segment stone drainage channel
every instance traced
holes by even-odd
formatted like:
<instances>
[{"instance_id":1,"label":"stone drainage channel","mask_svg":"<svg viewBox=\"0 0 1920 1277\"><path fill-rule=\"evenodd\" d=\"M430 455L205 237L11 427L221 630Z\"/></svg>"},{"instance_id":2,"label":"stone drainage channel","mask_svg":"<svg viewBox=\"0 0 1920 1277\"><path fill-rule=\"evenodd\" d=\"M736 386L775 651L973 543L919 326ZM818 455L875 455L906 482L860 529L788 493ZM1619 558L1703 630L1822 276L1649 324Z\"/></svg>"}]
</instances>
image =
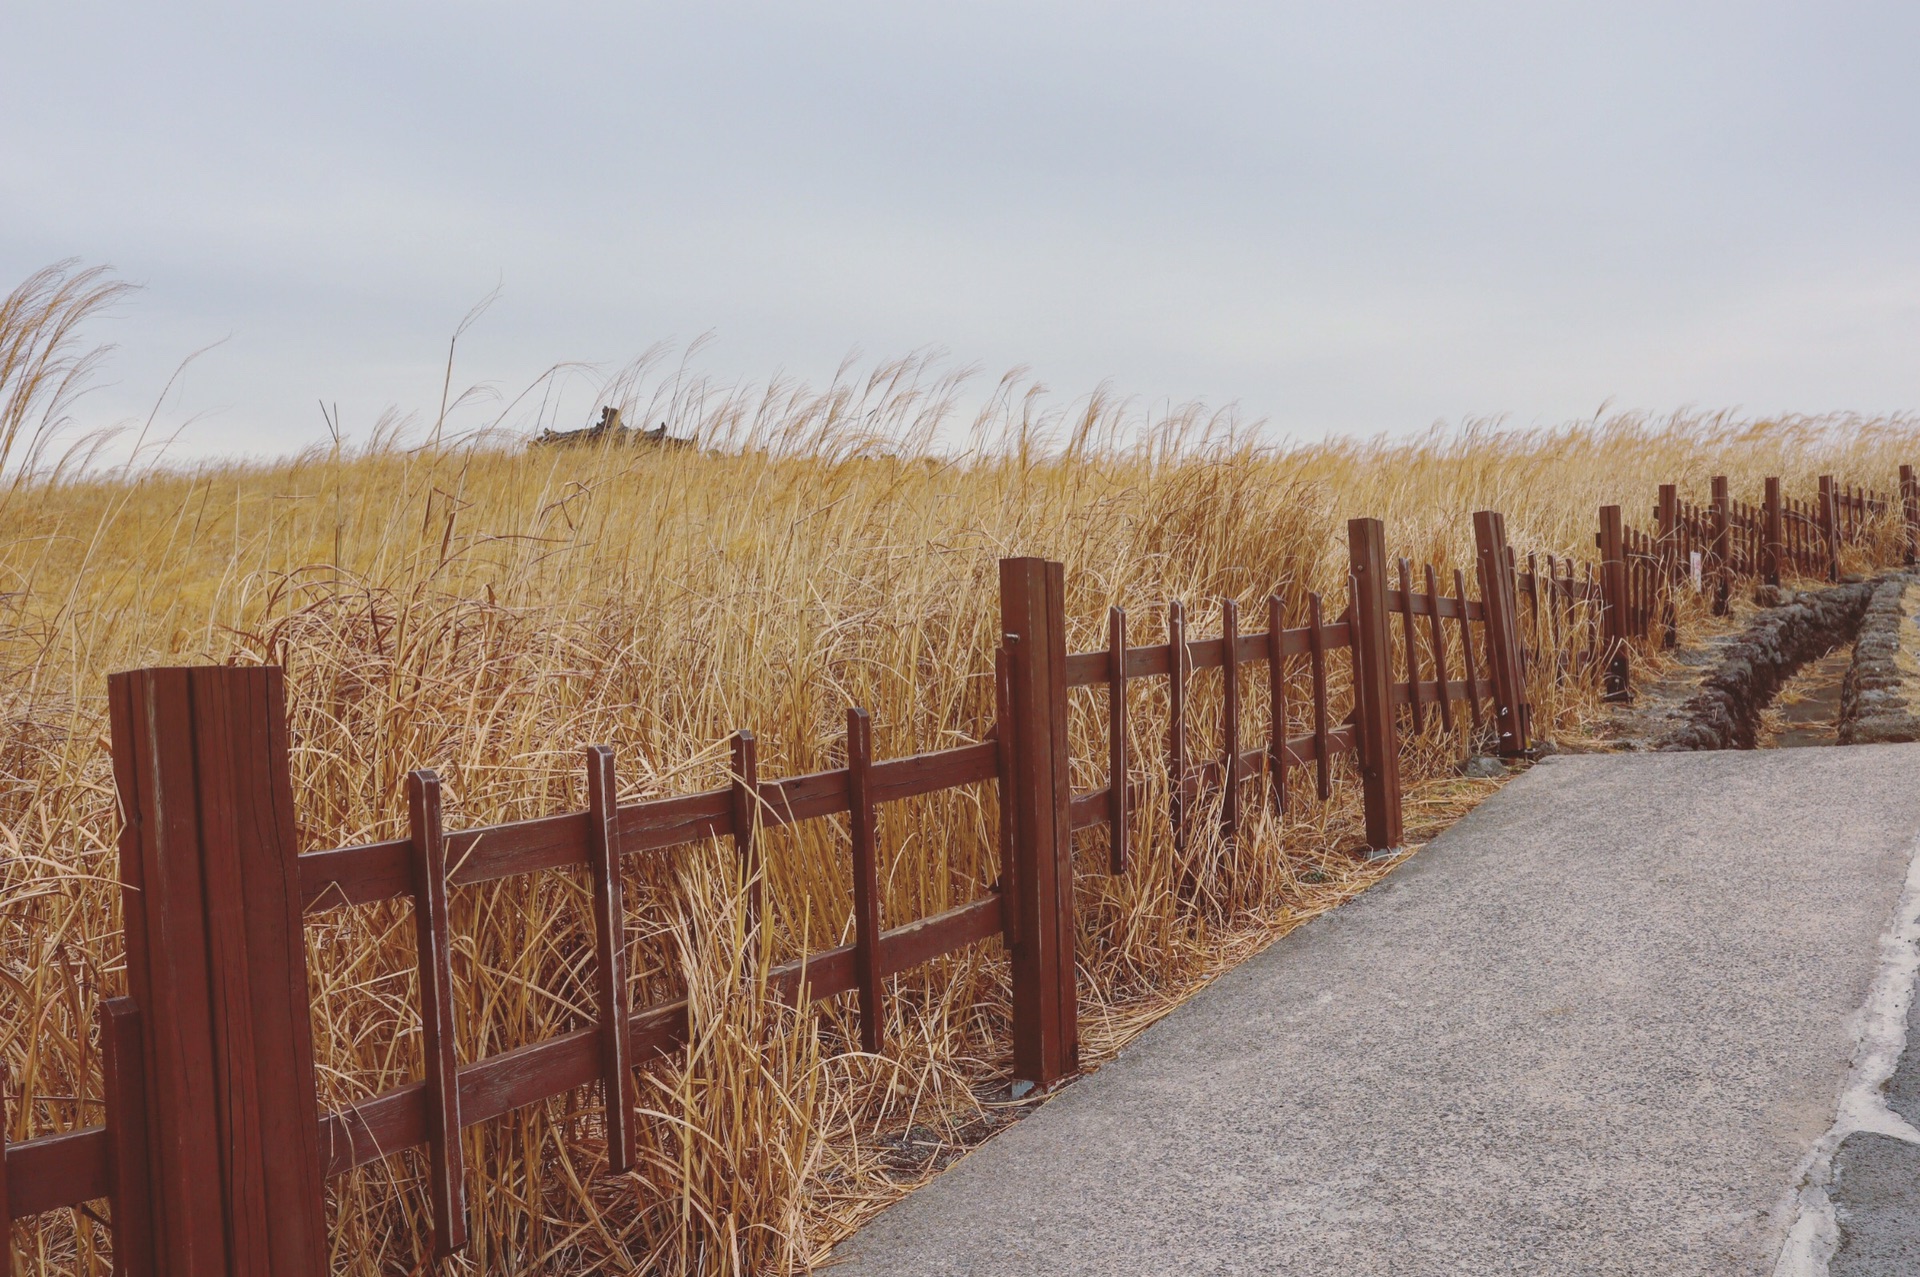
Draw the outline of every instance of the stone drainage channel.
<instances>
[{"instance_id":1,"label":"stone drainage channel","mask_svg":"<svg viewBox=\"0 0 1920 1277\"><path fill-rule=\"evenodd\" d=\"M1750 624L1706 649L1703 674L1652 692L1650 702L1622 718L1629 747L1675 750L1778 748L1920 741L1920 575L1895 573L1812 592L1763 591ZM1873 1277L1920 1273L1920 1051L1907 1049L1920 1035L1920 1009L1913 994L1920 965L1920 839L1915 840L1905 892L1880 944L1879 973L1857 1017L1856 1049L1829 1129L1809 1152L1788 1192L1787 1217L1793 1222L1774 1277Z\"/></svg>"},{"instance_id":2,"label":"stone drainage channel","mask_svg":"<svg viewBox=\"0 0 1920 1277\"><path fill-rule=\"evenodd\" d=\"M1681 675L1644 690L1639 703L1616 717L1620 748L1675 751L1920 741L1920 591L1920 576L1903 572L1811 591L1762 590L1747 626L1682 657Z\"/></svg>"}]
</instances>

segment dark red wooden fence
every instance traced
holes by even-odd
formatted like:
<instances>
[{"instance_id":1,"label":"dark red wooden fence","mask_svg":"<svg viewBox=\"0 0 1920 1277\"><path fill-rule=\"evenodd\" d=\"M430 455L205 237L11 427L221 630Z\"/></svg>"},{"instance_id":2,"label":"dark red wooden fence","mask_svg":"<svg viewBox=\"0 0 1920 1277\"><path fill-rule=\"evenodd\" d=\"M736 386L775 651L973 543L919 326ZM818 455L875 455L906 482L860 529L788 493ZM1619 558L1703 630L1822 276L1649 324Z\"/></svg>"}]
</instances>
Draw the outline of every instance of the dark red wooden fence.
<instances>
[{"instance_id":1,"label":"dark red wooden fence","mask_svg":"<svg viewBox=\"0 0 1920 1277\"><path fill-rule=\"evenodd\" d=\"M1341 759L1359 774L1367 850L1401 844L1400 742L1404 733L1472 731L1508 757L1530 749L1533 682L1599 674L1611 694L1625 694L1628 646L1672 627L1672 597L1701 551L1708 581L1794 569L1833 572L1841 545L1861 542L1888 499L1823 482L1818 518L1783 500L1769 480L1763 514L1732 506L1720 482L1706 516L1663 487L1653 536L1625 526L1618 506L1602 509L1598 567L1529 554L1521 572L1499 513L1475 514L1475 583L1389 558L1379 520L1349 522L1349 601L1335 617L1310 593L1295 626L1281 597L1267 599L1265 630L1243 634L1236 600L1222 600L1218 638L1190 638L1181 604L1168 606L1164 642L1132 645L1127 614L1111 610L1105 649L1069 653L1062 565L1032 558L1002 560L994 726L979 743L891 760L873 760L867 714L849 709L844 768L764 781L751 733L735 734L727 786L685 796L618 805L613 749L585 750L588 809L480 829L444 830L438 777L423 770L409 776L407 838L297 854L281 670L234 667L137 670L110 679L113 759L125 822L120 844L129 993L103 1004L100 1028L107 1114L104 1124L5 1145L0 1170L0 1223L107 1198L111 1203L118 1273L316 1275L326 1267L322 1185L327 1178L407 1148L427 1147L434 1253L452 1254L466 1242L462 1128L597 1082L605 1105L611 1173L629 1170L635 1157L632 1070L688 1041L687 1001L630 1006L621 858L711 839L732 839L752 887L749 910L759 920L757 845L766 829L842 814L849 816L855 941L776 967L769 987L791 1006L855 992L863 1049L884 1052L886 977L995 936L1010 952L1014 1078L1047 1086L1078 1068L1074 833L1104 829L1107 872L1123 874L1148 785L1128 724L1128 682L1167 678L1167 832L1184 846L1200 812L1215 812L1228 847L1250 817L1243 790L1256 781L1280 813L1309 768L1315 797L1328 800ZM569 867L588 870L593 887L596 1023L464 1064L456 1055L448 889ZM418 945L425 1076L338 1112L317 1112L303 917L395 898L412 901ZM884 804L963 786L994 786L1000 817L1000 882L975 902L883 929L877 809ZM1070 787L1069 690L1105 689L1108 785L1078 794ZM1197 759L1188 721L1195 672L1222 670L1219 750ZM1249 741L1242 683L1264 663L1267 728ZM1920 496L1902 471L1903 542L1912 555ZM1335 686L1345 686L1350 710L1335 722Z\"/></svg>"}]
</instances>

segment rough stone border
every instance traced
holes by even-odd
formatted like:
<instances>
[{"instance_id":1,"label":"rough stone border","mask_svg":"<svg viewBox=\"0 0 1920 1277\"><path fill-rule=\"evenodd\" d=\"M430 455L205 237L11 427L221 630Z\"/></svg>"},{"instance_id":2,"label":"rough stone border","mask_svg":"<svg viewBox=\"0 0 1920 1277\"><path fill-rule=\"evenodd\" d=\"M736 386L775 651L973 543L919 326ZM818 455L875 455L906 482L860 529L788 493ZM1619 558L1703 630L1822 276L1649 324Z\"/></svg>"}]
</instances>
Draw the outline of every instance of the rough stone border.
<instances>
[{"instance_id":1,"label":"rough stone border","mask_svg":"<svg viewBox=\"0 0 1920 1277\"><path fill-rule=\"evenodd\" d=\"M1800 593L1760 613L1701 681L1699 690L1678 708L1679 723L1663 735L1653 748L1665 751L1755 748L1760 713L1798 667L1853 639L1874 594L1876 583L1859 583Z\"/></svg>"},{"instance_id":2,"label":"rough stone border","mask_svg":"<svg viewBox=\"0 0 1920 1277\"><path fill-rule=\"evenodd\" d=\"M1916 608L1920 608L1920 577L1907 573L1894 573L1877 582L1860 627L1851 664L1843 682L1838 742L1844 744L1905 742L1920 740L1920 718L1914 711L1920 707L1920 626L1914 622Z\"/></svg>"}]
</instances>

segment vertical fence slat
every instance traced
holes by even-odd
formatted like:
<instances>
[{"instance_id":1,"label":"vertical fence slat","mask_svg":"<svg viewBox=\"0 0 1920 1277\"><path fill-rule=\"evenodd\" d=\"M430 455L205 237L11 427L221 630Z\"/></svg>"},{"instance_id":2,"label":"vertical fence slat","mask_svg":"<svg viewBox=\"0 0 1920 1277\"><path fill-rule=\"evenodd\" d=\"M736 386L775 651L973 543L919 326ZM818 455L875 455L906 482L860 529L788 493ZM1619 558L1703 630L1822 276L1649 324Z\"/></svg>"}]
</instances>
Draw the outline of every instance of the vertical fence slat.
<instances>
[{"instance_id":1,"label":"vertical fence slat","mask_svg":"<svg viewBox=\"0 0 1920 1277\"><path fill-rule=\"evenodd\" d=\"M1541 650L1543 646L1540 616L1540 581L1537 554L1531 550L1527 556L1529 588L1529 642L1526 663L1531 668L1538 669Z\"/></svg>"},{"instance_id":2,"label":"vertical fence slat","mask_svg":"<svg viewBox=\"0 0 1920 1277\"><path fill-rule=\"evenodd\" d=\"M870 776L872 763L871 722L866 710L855 706L848 709L846 743L853 874L856 973L861 1011L861 1035L863 1051L876 1055L884 1050L884 1009L880 954L881 921L876 812L872 797Z\"/></svg>"},{"instance_id":3,"label":"vertical fence slat","mask_svg":"<svg viewBox=\"0 0 1920 1277\"><path fill-rule=\"evenodd\" d=\"M1537 556L1530 551L1526 560L1526 570L1522 573L1517 562L1517 550L1510 549L1510 554L1515 558L1516 624L1520 624L1518 618L1526 616L1526 623L1522 630L1521 668L1524 674L1530 674L1537 664L1538 625L1535 565ZM1528 601L1524 608L1520 602L1520 594L1525 594Z\"/></svg>"},{"instance_id":4,"label":"vertical fence slat","mask_svg":"<svg viewBox=\"0 0 1920 1277\"><path fill-rule=\"evenodd\" d=\"M1657 568L1657 549L1652 540L1643 532L1635 537L1640 552L1636 567L1640 588L1640 632L1643 637L1652 637L1660 586Z\"/></svg>"},{"instance_id":5,"label":"vertical fence slat","mask_svg":"<svg viewBox=\"0 0 1920 1277\"><path fill-rule=\"evenodd\" d=\"M146 1133L149 1119L139 1010L131 997L115 997L100 1003L99 1018L106 1134L110 1143L111 1197L114 1277L148 1277L154 1270L150 1185ZM0 1168L0 1212L4 1212L5 1194L4 1170ZM0 1261L11 1257L11 1248L0 1250ZM4 1135L4 1113L0 1111L0 1136ZM0 1272L12 1272L10 1264L0 1267Z\"/></svg>"},{"instance_id":6,"label":"vertical fence slat","mask_svg":"<svg viewBox=\"0 0 1920 1277\"><path fill-rule=\"evenodd\" d=\"M1223 688L1222 747L1223 789L1221 815L1223 829L1228 839L1237 838L1240 822L1240 705L1237 601L1231 598L1221 600L1223 652L1222 673Z\"/></svg>"},{"instance_id":7,"label":"vertical fence slat","mask_svg":"<svg viewBox=\"0 0 1920 1277\"><path fill-rule=\"evenodd\" d=\"M1567 659L1563 638L1567 625L1557 556L1550 553L1545 556L1546 613L1549 630L1548 645L1553 655L1553 673L1556 683L1562 680L1566 671Z\"/></svg>"},{"instance_id":8,"label":"vertical fence slat","mask_svg":"<svg viewBox=\"0 0 1920 1277\"><path fill-rule=\"evenodd\" d=\"M1920 554L1920 487L1916 486L1914 467L1908 463L1899 466L1899 496L1902 514L1902 546L1903 564L1912 566Z\"/></svg>"},{"instance_id":9,"label":"vertical fence slat","mask_svg":"<svg viewBox=\"0 0 1920 1277\"><path fill-rule=\"evenodd\" d=\"M586 751L588 804L588 852L595 930L596 987L608 1168L615 1175L625 1174L634 1166L635 1142L629 1078L631 1069L629 1034L630 1007L623 886L617 811L617 792L614 751L606 746L589 746Z\"/></svg>"},{"instance_id":10,"label":"vertical fence slat","mask_svg":"<svg viewBox=\"0 0 1920 1277\"><path fill-rule=\"evenodd\" d=\"M408 775L409 822L416 877L414 907L427 1097L427 1125L430 1147L429 1190L436 1256L444 1258L464 1248L467 1238L462 1130L454 1008L442 795L439 777L431 770L416 770Z\"/></svg>"},{"instance_id":11,"label":"vertical fence slat","mask_svg":"<svg viewBox=\"0 0 1920 1277\"><path fill-rule=\"evenodd\" d=\"M1326 648L1321 597L1316 591L1307 595L1308 607L1310 670L1312 684L1316 765L1316 791L1319 799L1324 802L1331 796L1330 753L1326 667Z\"/></svg>"},{"instance_id":12,"label":"vertical fence slat","mask_svg":"<svg viewBox=\"0 0 1920 1277\"><path fill-rule=\"evenodd\" d=\"M1402 555L1397 563L1399 585L1402 597L1401 616L1406 667L1409 686L1409 706L1412 731L1417 735L1424 731L1424 716L1420 670L1417 647L1415 613L1409 560Z\"/></svg>"},{"instance_id":13,"label":"vertical fence slat","mask_svg":"<svg viewBox=\"0 0 1920 1277\"><path fill-rule=\"evenodd\" d=\"M1284 816L1286 807L1286 787L1289 773L1288 728L1288 705L1284 651L1284 611L1281 597L1275 593L1268 599L1268 651L1270 719L1268 758L1270 798L1275 815Z\"/></svg>"},{"instance_id":14,"label":"vertical fence slat","mask_svg":"<svg viewBox=\"0 0 1920 1277\"><path fill-rule=\"evenodd\" d=\"M1710 478L1710 517L1711 539L1710 558L1713 566L1712 583L1712 613L1717 616L1725 616L1728 610L1731 577L1730 552L1730 509L1728 480L1725 475Z\"/></svg>"},{"instance_id":15,"label":"vertical fence slat","mask_svg":"<svg viewBox=\"0 0 1920 1277\"><path fill-rule=\"evenodd\" d=\"M1693 554L1696 548L1696 529L1691 504L1682 502L1681 507L1680 562L1682 571L1689 581L1697 586L1697 582L1693 582Z\"/></svg>"},{"instance_id":16,"label":"vertical fence slat","mask_svg":"<svg viewBox=\"0 0 1920 1277\"><path fill-rule=\"evenodd\" d=\"M1424 578L1426 589L1426 606L1431 631L1430 635L1438 694L1438 707L1444 731L1451 735L1454 723L1443 619L1438 606L1440 595L1435 566L1429 563L1424 566Z\"/></svg>"},{"instance_id":17,"label":"vertical fence slat","mask_svg":"<svg viewBox=\"0 0 1920 1277\"><path fill-rule=\"evenodd\" d=\"M1644 533L1636 532L1634 537L1635 553L1634 565L1636 601L1636 634L1644 639L1652 635L1653 604L1653 592L1648 571L1652 550L1651 542Z\"/></svg>"},{"instance_id":18,"label":"vertical fence slat","mask_svg":"<svg viewBox=\"0 0 1920 1277\"><path fill-rule=\"evenodd\" d=\"M1350 703L1346 723L1355 729L1353 754L1357 764L1363 760L1364 742L1360 739L1362 658L1360 647L1362 639L1360 627L1357 622L1357 602L1359 587L1357 575L1350 569L1347 581L1347 607L1335 620L1347 622L1347 643L1350 677Z\"/></svg>"},{"instance_id":19,"label":"vertical fence slat","mask_svg":"<svg viewBox=\"0 0 1920 1277\"><path fill-rule=\"evenodd\" d=\"M1456 603L1458 607L1457 621L1461 644L1467 702L1471 713L1471 720L1476 734L1483 726L1482 698L1485 693L1478 666L1477 655L1468 614L1468 598L1463 569L1455 568L1453 572Z\"/></svg>"},{"instance_id":20,"label":"vertical fence slat","mask_svg":"<svg viewBox=\"0 0 1920 1277\"><path fill-rule=\"evenodd\" d=\"M1623 524L1619 505L1608 505L1599 509L1600 529L1598 542L1601 558L1601 617L1603 643L1604 699L1621 702L1628 698L1626 645L1628 636L1624 604L1625 576Z\"/></svg>"},{"instance_id":21,"label":"vertical fence slat","mask_svg":"<svg viewBox=\"0 0 1920 1277\"><path fill-rule=\"evenodd\" d=\"M1589 656L1597 660L1602 649L1601 626L1604 609L1604 593L1596 581L1595 567L1591 562L1583 565L1583 580L1578 587L1580 598L1584 600L1584 610ZM1572 586L1572 569L1569 565L1569 579Z\"/></svg>"},{"instance_id":22,"label":"vertical fence slat","mask_svg":"<svg viewBox=\"0 0 1920 1277\"><path fill-rule=\"evenodd\" d=\"M1002 646L995 650L995 721L994 730L998 785L1000 889L1003 934L1010 949L1019 946L1022 934L1021 893L1019 887L1020 858L1017 847L1016 757L1015 752L1018 736L1013 716L1011 686L1011 646L1019 640L1017 635L1005 635Z\"/></svg>"},{"instance_id":23,"label":"vertical fence slat","mask_svg":"<svg viewBox=\"0 0 1920 1277\"><path fill-rule=\"evenodd\" d=\"M1676 580L1680 565L1679 542L1679 503L1676 483L1659 484L1656 508L1656 532L1662 551L1662 562L1667 566L1669 582Z\"/></svg>"},{"instance_id":24,"label":"vertical fence slat","mask_svg":"<svg viewBox=\"0 0 1920 1277\"><path fill-rule=\"evenodd\" d=\"M1128 732L1126 682L1127 618L1124 610L1116 606L1109 611L1109 667L1108 700L1109 709L1108 774L1109 871L1116 876L1126 871L1128 847L1127 823L1128 809Z\"/></svg>"},{"instance_id":25,"label":"vertical fence slat","mask_svg":"<svg viewBox=\"0 0 1920 1277\"><path fill-rule=\"evenodd\" d=\"M1822 543L1821 549L1826 558L1825 573L1829 582L1837 582L1839 578L1840 543L1839 538L1837 496L1834 478L1830 475L1821 475L1819 479L1819 507L1818 514Z\"/></svg>"},{"instance_id":26,"label":"vertical fence slat","mask_svg":"<svg viewBox=\"0 0 1920 1277\"><path fill-rule=\"evenodd\" d=\"M1784 553L1780 479L1771 476L1764 479L1763 494L1764 545L1763 564L1765 580L1768 584L1779 586L1782 577Z\"/></svg>"},{"instance_id":27,"label":"vertical fence slat","mask_svg":"<svg viewBox=\"0 0 1920 1277\"><path fill-rule=\"evenodd\" d=\"M1175 852L1180 854L1185 848L1188 765L1186 730L1186 699L1189 662L1183 605L1177 600L1168 604L1166 621L1169 671L1169 725L1167 743L1167 764L1170 796L1169 807Z\"/></svg>"},{"instance_id":28,"label":"vertical fence slat","mask_svg":"<svg viewBox=\"0 0 1920 1277\"><path fill-rule=\"evenodd\" d=\"M1646 632L1644 599L1642 587L1642 539L1638 531L1628 530L1628 597L1630 601L1630 620L1631 632L1637 636L1644 636Z\"/></svg>"},{"instance_id":29,"label":"vertical fence slat","mask_svg":"<svg viewBox=\"0 0 1920 1277\"><path fill-rule=\"evenodd\" d=\"M1559 591L1559 616L1568 651L1561 658L1561 673L1571 677L1575 665L1594 662L1594 653L1580 651L1581 632L1584 627L1582 620L1586 615L1576 589L1578 585L1572 573L1572 559L1562 559L1561 574L1555 590Z\"/></svg>"},{"instance_id":30,"label":"vertical fence slat","mask_svg":"<svg viewBox=\"0 0 1920 1277\"><path fill-rule=\"evenodd\" d=\"M1628 634L1638 633L1639 603L1635 570L1635 557L1637 545L1633 530L1629 527L1623 530L1623 572L1624 588L1622 596L1625 611L1624 624Z\"/></svg>"},{"instance_id":31,"label":"vertical fence slat","mask_svg":"<svg viewBox=\"0 0 1920 1277\"><path fill-rule=\"evenodd\" d=\"M0 1060L0 1277L14 1277L16 1269L13 1239L10 1187L6 1164L6 1148L9 1141L10 1119L10 1105L8 1097L11 1080L10 1072L4 1060Z\"/></svg>"},{"instance_id":32,"label":"vertical fence slat","mask_svg":"<svg viewBox=\"0 0 1920 1277\"><path fill-rule=\"evenodd\" d=\"M757 739L752 731L736 730L730 740L730 813L735 849L746 891L749 931L760 928L765 916L765 872L760 844L761 804L757 757Z\"/></svg>"}]
</instances>

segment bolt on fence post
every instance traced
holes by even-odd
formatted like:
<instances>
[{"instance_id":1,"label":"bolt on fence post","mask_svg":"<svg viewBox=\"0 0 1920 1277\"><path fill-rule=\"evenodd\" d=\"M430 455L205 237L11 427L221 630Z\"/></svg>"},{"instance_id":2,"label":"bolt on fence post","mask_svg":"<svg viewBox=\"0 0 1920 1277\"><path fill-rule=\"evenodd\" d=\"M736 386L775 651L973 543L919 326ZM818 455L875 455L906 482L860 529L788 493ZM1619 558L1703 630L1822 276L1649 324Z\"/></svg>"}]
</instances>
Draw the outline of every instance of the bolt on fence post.
<instances>
[{"instance_id":1,"label":"bolt on fence post","mask_svg":"<svg viewBox=\"0 0 1920 1277\"><path fill-rule=\"evenodd\" d=\"M1775 586L1780 584L1785 556L1784 546L1781 483L1779 477L1767 477L1764 481L1764 541L1765 545L1764 568L1766 583Z\"/></svg>"},{"instance_id":2,"label":"bolt on fence post","mask_svg":"<svg viewBox=\"0 0 1920 1277\"><path fill-rule=\"evenodd\" d=\"M1074 1072L1078 1063L1077 1004L1065 660L1064 581L1062 565L1039 558L1012 558L999 561L1002 630L1007 639L1012 767L1010 791L1000 797L1011 806L1018 937L1010 942L1014 1053L1013 1072L1016 1082L1045 1087Z\"/></svg>"},{"instance_id":3,"label":"bolt on fence post","mask_svg":"<svg viewBox=\"0 0 1920 1277\"><path fill-rule=\"evenodd\" d=\"M1517 591L1501 513L1493 511L1478 511L1473 517L1480 572L1483 614L1493 680L1498 751L1502 757L1520 756L1530 747L1530 713L1517 616Z\"/></svg>"},{"instance_id":4,"label":"bolt on fence post","mask_svg":"<svg viewBox=\"0 0 1920 1277\"><path fill-rule=\"evenodd\" d=\"M1627 646L1626 567L1624 552L1624 532L1621 509L1617 504L1600 507L1600 531L1597 542L1601 557L1600 590L1602 598L1603 680L1603 699L1612 702L1629 701Z\"/></svg>"},{"instance_id":5,"label":"bolt on fence post","mask_svg":"<svg viewBox=\"0 0 1920 1277\"><path fill-rule=\"evenodd\" d=\"M142 1027L154 1270L165 1277L325 1277L328 1261L307 972L285 716L283 670L269 667L139 669L109 677L114 771L124 824L119 841L128 984Z\"/></svg>"},{"instance_id":6,"label":"bolt on fence post","mask_svg":"<svg viewBox=\"0 0 1920 1277\"><path fill-rule=\"evenodd\" d=\"M1398 751L1392 695L1391 635L1387 605L1387 562L1382 521L1363 517L1348 521L1352 599L1348 620L1353 629L1355 721L1358 729L1367 845L1370 850L1381 851L1398 848L1404 842Z\"/></svg>"}]
</instances>

